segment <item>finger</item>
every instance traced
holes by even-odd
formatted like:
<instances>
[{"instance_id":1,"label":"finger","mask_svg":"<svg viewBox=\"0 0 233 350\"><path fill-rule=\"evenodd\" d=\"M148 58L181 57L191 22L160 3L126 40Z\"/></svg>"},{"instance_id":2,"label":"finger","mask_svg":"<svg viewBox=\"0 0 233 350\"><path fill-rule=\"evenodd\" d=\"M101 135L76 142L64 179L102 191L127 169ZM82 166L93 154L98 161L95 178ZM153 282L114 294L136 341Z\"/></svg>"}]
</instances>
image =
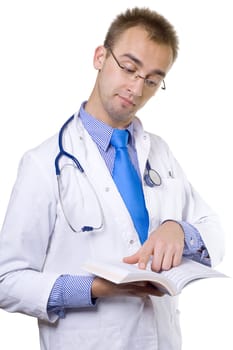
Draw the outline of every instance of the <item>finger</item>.
<instances>
[{"instance_id":1,"label":"finger","mask_svg":"<svg viewBox=\"0 0 233 350\"><path fill-rule=\"evenodd\" d=\"M160 296L164 295L164 292L163 292L155 286L147 282L145 286L136 285L131 283L132 284L121 284L121 286L118 286L121 288L122 294L138 297L146 297L150 295L156 296Z\"/></svg>"},{"instance_id":2,"label":"finger","mask_svg":"<svg viewBox=\"0 0 233 350\"><path fill-rule=\"evenodd\" d=\"M161 262L161 270L168 270L173 266L174 260L174 254L173 250L167 250L164 254L163 258Z\"/></svg>"},{"instance_id":3,"label":"finger","mask_svg":"<svg viewBox=\"0 0 233 350\"><path fill-rule=\"evenodd\" d=\"M128 257L124 257L123 260L123 261L127 263L134 264L138 263L139 270L140 269L146 269L146 267L148 263L151 258L151 256L153 253L153 245L151 248L151 243L148 241L146 241L142 247L133 255Z\"/></svg>"},{"instance_id":4,"label":"finger","mask_svg":"<svg viewBox=\"0 0 233 350\"><path fill-rule=\"evenodd\" d=\"M149 284L148 283L147 281L136 281L138 282L133 282L130 284L141 287L145 287Z\"/></svg>"},{"instance_id":5,"label":"finger","mask_svg":"<svg viewBox=\"0 0 233 350\"><path fill-rule=\"evenodd\" d=\"M157 288L152 286L151 287L147 287L146 290L139 291L137 292L137 296L146 297L151 296L155 296L160 297L164 295L164 292L163 292Z\"/></svg>"},{"instance_id":6,"label":"finger","mask_svg":"<svg viewBox=\"0 0 233 350\"><path fill-rule=\"evenodd\" d=\"M164 257L164 251L162 250L157 249L153 256L151 265L151 269L156 272L158 272L162 270L162 266Z\"/></svg>"},{"instance_id":7,"label":"finger","mask_svg":"<svg viewBox=\"0 0 233 350\"><path fill-rule=\"evenodd\" d=\"M136 264L138 262L139 256L139 251L134 254L130 256L125 257L123 258L123 262L130 264Z\"/></svg>"},{"instance_id":8,"label":"finger","mask_svg":"<svg viewBox=\"0 0 233 350\"><path fill-rule=\"evenodd\" d=\"M180 265L182 258L183 249L179 251L178 251L174 254L173 261L173 265L174 267Z\"/></svg>"},{"instance_id":9,"label":"finger","mask_svg":"<svg viewBox=\"0 0 233 350\"><path fill-rule=\"evenodd\" d=\"M155 286L146 287L149 289L147 291L148 295L151 295L160 297L164 295L165 293L161 290L155 287Z\"/></svg>"},{"instance_id":10,"label":"finger","mask_svg":"<svg viewBox=\"0 0 233 350\"><path fill-rule=\"evenodd\" d=\"M142 249L139 255L138 264L139 269L146 269L148 263L151 259L152 252L151 251L151 250Z\"/></svg>"}]
</instances>

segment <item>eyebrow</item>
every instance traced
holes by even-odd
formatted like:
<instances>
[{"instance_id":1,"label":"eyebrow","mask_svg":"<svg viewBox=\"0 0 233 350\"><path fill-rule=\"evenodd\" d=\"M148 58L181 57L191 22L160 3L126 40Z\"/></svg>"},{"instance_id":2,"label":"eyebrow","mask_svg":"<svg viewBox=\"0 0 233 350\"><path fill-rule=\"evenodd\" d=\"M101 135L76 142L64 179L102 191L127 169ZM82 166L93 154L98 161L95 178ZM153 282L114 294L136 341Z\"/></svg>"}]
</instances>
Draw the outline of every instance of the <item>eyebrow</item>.
<instances>
[{"instance_id":1,"label":"eyebrow","mask_svg":"<svg viewBox=\"0 0 233 350\"><path fill-rule=\"evenodd\" d=\"M143 62L141 61L136 57L130 53L125 53L127 54L122 55L122 57L125 57L130 59L131 60L141 68L142 66L143 68ZM148 72L147 76L156 75L161 75L159 76L164 77L166 76L165 72L159 69L156 69L152 70L149 74Z\"/></svg>"}]
</instances>

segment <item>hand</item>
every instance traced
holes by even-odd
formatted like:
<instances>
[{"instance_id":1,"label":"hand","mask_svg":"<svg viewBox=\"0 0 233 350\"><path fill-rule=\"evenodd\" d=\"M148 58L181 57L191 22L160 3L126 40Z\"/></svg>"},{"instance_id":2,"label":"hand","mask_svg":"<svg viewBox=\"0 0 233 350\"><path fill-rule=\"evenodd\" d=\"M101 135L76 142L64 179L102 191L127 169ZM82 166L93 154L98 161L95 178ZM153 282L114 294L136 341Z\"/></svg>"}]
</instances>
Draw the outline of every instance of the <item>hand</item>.
<instances>
[{"instance_id":1,"label":"hand","mask_svg":"<svg viewBox=\"0 0 233 350\"><path fill-rule=\"evenodd\" d=\"M177 266L181 263L184 245L184 233L182 228L179 224L174 221L167 221L160 225L155 231L151 233L148 239L138 251L134 255L124 258L123 261L130 264L135 264L137 263L140 269L145 269L150 259L152 258L151 269L154 271L158 272L162 270L168 270L172 267Z\"/></svg>"},{"instance_id":2,"label":"hand","mask_svg":"<svg viewBox=\"0 0 233 350\"><path fill-rule=\"evenodd\" d=\"M164 294L155 287L153 286L148 282L138 282L132 283L116 284L101 278L97 277L93 280L92 286L92 290L91 290L93 299L94 298L106 297L121 296L128 296L143 297L147 297L148 295L161 296Z\"/></svg>"}]
</instances>

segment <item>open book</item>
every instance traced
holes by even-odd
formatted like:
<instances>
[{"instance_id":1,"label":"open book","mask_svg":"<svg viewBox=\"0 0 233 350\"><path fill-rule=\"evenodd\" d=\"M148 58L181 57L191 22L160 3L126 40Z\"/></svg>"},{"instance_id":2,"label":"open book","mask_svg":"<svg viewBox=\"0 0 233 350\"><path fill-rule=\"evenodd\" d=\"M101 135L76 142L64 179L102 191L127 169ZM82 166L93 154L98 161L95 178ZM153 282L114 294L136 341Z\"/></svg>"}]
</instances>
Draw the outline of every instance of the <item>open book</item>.
<instances>
[{"instance_id":1,"label":"open book","mask_svg":"<svg viewBox=\"0 0 233 350\"><path fill-rule=\"evenodd\" d=\"M100 261L90 261L83 265L83 269L95 275L103 278L117 284L141 281L148 281L150 282L163 292L171 295L172 296L179 294L186 285L193 281L205 278L216 277L228 277L225 275L212 268L189 259L183 258L182 262L178 267L174 267L167 271L162 271L158 273L151 270L149 266L146 270L140 270L136 265L132 265L122 262L110 261L106 262Z\"/></svg>"}]
</instances>

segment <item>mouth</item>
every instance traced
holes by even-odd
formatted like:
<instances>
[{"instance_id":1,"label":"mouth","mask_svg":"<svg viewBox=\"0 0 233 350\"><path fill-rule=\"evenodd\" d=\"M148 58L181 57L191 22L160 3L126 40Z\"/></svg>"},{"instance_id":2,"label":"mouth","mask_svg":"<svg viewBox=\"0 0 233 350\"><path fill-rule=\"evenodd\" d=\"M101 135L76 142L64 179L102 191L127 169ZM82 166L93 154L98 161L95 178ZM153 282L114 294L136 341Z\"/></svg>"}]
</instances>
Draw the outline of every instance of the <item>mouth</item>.
<instances>
[{"instance_id":1,"label":"mouth","mask_svg":"<svg viewBox=\"0 0 233 350\"><path fill-rule=\"evenodd\" d=\"M134 100L130 98L125 96L119 95L118 96L121 101L122 101L123 105L127 106L131 106L135 107L136 105L134 101L132 101Z\"/></svg>"}]
</instances>

